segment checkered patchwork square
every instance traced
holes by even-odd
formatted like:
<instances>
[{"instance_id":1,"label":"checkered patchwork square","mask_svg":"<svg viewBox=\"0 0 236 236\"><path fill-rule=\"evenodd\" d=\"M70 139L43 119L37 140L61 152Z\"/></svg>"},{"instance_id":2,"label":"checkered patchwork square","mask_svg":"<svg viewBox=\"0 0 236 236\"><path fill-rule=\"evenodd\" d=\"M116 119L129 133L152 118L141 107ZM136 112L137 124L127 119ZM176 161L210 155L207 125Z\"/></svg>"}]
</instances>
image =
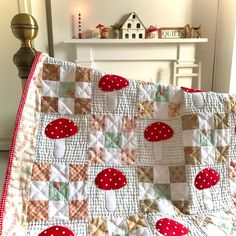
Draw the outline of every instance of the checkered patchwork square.
<instances>
[{"instance_id":1,"label":"checkered patchwork square","mask_svg":"<svg viewBox=\"0 0 236 236\"><path fill-rule=\"evenodd\" d=\"M181 122L179 118L174 119L170 119L162 121L163 120L157 120L165 123L171 127L174 131L174 135L170 139L162 141L156 142L149 142L144 136L144 132L147 127L151 124L158 121L155 119L140 119L138 133L138 147L139 163L143 165L168 164L166 165L175 164L180 164L184 163L183 140Z\"/></svg>"},{"instance_id":2,"label":"checkered patchwork square","mask_svg":"<svg viewBox=\"0 0 236 236\"><path fill-rule=\"evenodd\" d=\"M89 170L90 175L89 178L89 187L90 191L89 198L89 212L91 217L120 217L138 214L139 210L138 203L137 172L137 168L130 166L117 166L111 165L107 166L103 165L90 165ZM95 185L95 178L100 172L108 167L115 168L120 171L126 176L127 180L127 184L122 188L115 190L115 198L116 204L116 208L114 212L111 212L106 209L105 202L105 197L106 191L99 188Z\"/></svg>"},{"instance_id":3,"label":"checkered patchwork square","mask_svg":"<svg viewBox=\"0 0 236 236\"><path fill-rule=\"evenodd\" d=\"M213 208L215 211L220 209L233 207L233 203L230 194L230 190L228 176L228 165L229 164L225 163L206 165L186 166L187 180L188 184L189 198L189 205L190 213L194 213L193 214L201 212L207 212L209 207L207 207L213 205ZM210 188L202 190L198 190L195 186L195 179L198 173L205 168L212 168L220 175L219 181L217 184ZM207 197L208 201L204 201L204 191L208 191L208 193L211 197Z\"/></svg>"},{"instance_id":4,"label":"checkered patchwork square","mask_svg":"<svg viewBox=\"0 0 236 236\"><path fill-rule=\"evenodd\" d=\"M137 104L138 102L138 93L137 82L134 80L129 80L129 86L120 90L116 91L118 99L117 107L114 111L110 111L108 107L108 102L109 96L107 95L111 92L105 92L101 91L98 85L100 78L105 75L105 74L95 70L93 72L93 82L92 95L93 93L92 100L92 114L101 115L107 115L112 113L114 115L135 116L139 115L138 114Z\"/></svg>"},{"instance_id":5,"label":"checkered patchwork square","mask_svg":"<svg viewBox=\"0 0 236 236\"><path fill-rule=\"evenodd\" d=\"M207 112L209 113L186 114L182 116L183 138L185 162L187 165L208 164L227 162L229 158L230 132L229 126L230 122L229 114L225 113L211 113Z\"/></svg>"},{"instance_id":6,"label":"checkered patchwork square","mask_svg":"<svg viewBox=\"0 0 236 236\"><path fill-rule=\"evenodd\" d=\"M139 191L139 197L141 208L152 212L155 209L162 212L161 205L166 204L163 202L169 202L169 208L171 205L174 212L173 206L175 206L179 212L187 212L188 208L188 194L187 185L185 165L170 166L166 165L155 165L153 166L138 166ZM152 210L150 210L148 206L145 207L146 204L153 206Z\"/></svg>"},{"instance_id":7,"label":"checkered patchwork square","mask_svg":"<svg viewBox=\"0 0 236 236\"><path fill-rule=\"evenodd\" d=\"M180 115L181 109L181 90L168 85L155 84L153 83L139 82L139 113L140 117L145 118L153 118L164 119L172 117L176 117Z\"/></svg>"},{"instance_id":8,"label":"checkered patchwork square","mask_svg":"<svg viewBox=\"0 0 236 236\"><path fill-rule=\"evenodd\" d=\"M28 191L28 204L29 206L27 211L28 221L53 220L51 219L63 220L86 219L88 212L88 202L87 198L88 194L88 186L87 182L88 170L87 165L83 164L57 164L49 165L51 164L33 163L33 170L38 170L36 175L33 171L32 173ZM44 170L43 166L46 167ZM43 177L47 176L47 178Z\"/></svg>"},{"instance_id":9,"label":"checkered patchwork square","mask_svg":"<svg viewBox=\"0 0 236 236\"><path fill-rule=\"evenodd\" d=\"M92 70L88 68L78 67L74 63L66 64L56 64L44 63L42 75L42 90L41 107L41 111L47 113L55 113L68 115L69 114L80 114L78 115L89 114L91 111L91 94L92 88L91 84L92 80Z\"/></svg>"},{"instance_id":10,"label":"checkered patchwork square","mask_svg":"<svg viewBox=\"0 0 236 236\"><path fill-rule=\"evenodd\" d=\"M89 138L89 143L88 158L90 162L95 164L102 163L119 164L130 165L134 165L138 164L138 153L137 149L138 145L137 137L138 117L127 116L93 115L91 116L90 127L91 130Z\"/></svg>"},{"instance_id":11,"label":"checkered patchwork square","mask_svg":"<svg viewBox=\"0 0 236 236\"><path fill-rule=\"evenodd\" d=\"M231 115L230 113L230 135L231 139L230 143L229 154L230 159L234 161L235 163L236 159L236 114L232 113Z\"/></svg>"},{"instance_id":12,"label":"checkered patchwork square","mask_svg":"<svg viewBox=\"0 0 236 236\"><path fill-rule=\"evenodd\" d=\"M55 114L41 113L40 116L40 121L38 133L37 138L37 142L36 153L34 157L35 161L51 163L85 163L87 159L88 141L87 143L88 137L88 124L89 122L87 116L64 116ZM52 121L59 118L66 118L72 120L78 127L78 132L73 136L65 139L65 153L63 157L59 159L54 157L54 150L55 140L48 138L45 134L45 127Z\"/></svg>"}]
</instances>

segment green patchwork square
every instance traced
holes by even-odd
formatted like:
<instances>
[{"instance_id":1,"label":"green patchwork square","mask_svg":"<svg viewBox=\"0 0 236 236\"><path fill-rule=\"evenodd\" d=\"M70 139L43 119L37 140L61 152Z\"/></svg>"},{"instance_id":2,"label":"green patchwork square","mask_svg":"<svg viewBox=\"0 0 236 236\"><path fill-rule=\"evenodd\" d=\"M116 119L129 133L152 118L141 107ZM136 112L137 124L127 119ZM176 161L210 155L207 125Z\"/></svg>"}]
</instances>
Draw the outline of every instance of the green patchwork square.
<instances>
[{"instance_id":1,"label":"green patchwork square","mask_svg":"<svg viewBox=\"0 0 236 236\"><path fill-rule=\"evenodd\" d=\"M200 145L203 146L215 146L216 140L215 130L214 130L208 129L210 130L202 130L198 131L200 132Z\"/></svg>"},{"instance_id":2,"label":"green patchwork square","mask_svg":"<svg viewBox=\"0 0 236 236\"><path fill-rule=\"evenodd\" d=\"M68 201L68 183L62 182L50 182L49 187L49 200L56 201Z\"/></svg>"},{"instance_id":3,"label":"green patchwork square","mask_svg":"<svg viewBox=\"0 0 236 236\"><path fill-rule=\"evenodd\" d=\"M75 97L75 82L60 82L59 96L62 97L66 98L69 97Z\"/></svg>"},{"instance_id":4,"label":"green patchwork square","mask_svg":"<svg viewBox=\"0 0 236 236\"><path fill-rule=\"evenodd\" d=\"M121 133L107 132L105 134L105 147L108 148L120 148L121 146Z\"/></svg>"},{"instance_id":5,"label":"green patchwork square","mask_svg":"<svg viewBox=\"0 0 236 236\"><path fill-rule=\"evenodd\" d=\"M156 197L157 199L161 199L165 198L170 199L171 195L170 190L170 184L155 184L154 186Z\"/></svg>"},{"instance_id":6,"label":"green patchwork square","mask_svg":"<svg viewBox=\"0 0 236 236\"><path fill-rule=\"evenodd\" d=\"M168 87L161 85L157 85L156 87L155 98L154 96L154 101L161 102L168 102L169 100L170 93L169 92L169 87Z\"/></svg>"}]
</instances>

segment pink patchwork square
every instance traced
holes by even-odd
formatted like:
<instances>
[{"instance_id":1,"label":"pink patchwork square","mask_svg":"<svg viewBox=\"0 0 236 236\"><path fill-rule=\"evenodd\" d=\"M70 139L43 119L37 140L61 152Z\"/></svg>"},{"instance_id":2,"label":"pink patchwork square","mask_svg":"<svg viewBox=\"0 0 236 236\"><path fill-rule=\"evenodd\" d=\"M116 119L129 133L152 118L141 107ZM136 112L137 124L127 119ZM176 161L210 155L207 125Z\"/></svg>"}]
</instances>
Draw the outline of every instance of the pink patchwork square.
<instances>
[{"instance_id":1,"label":"pink patchwork square","mask_svg":"<svg viewBox=\"0 0 236 236\"><path fill-rule=\"evenodd\" d=\"M104 148L98 148L90 147L89 150L88 157L91 163L97 164L101 164L105 162L104 158L105 156L105 152Z\"/></svg>"},{"instance_id":2,"label":"pink patchwork square","mask_svg":"<svg viewBox=\"0 0 236 236\"><path fill-rule=\"evenodd\" d=\"M87 169L88 169L87 165L81 164L70 164L69 169L69 177L70 181L86 181L87 179Z\"/></svg>"},{"instance_id":3,"label":"pink patchwork square","mask_svg":"<svg viewBox=\"0 0 236 236\"><path fill-rule=\"evenodd\" d=\"M91 118L91 130L94 131L105 131L105 116L101 115L92 115Z\"/></svg>"},{"instance_id":4,"label":"pink patchwork square","mask_svg":"<svg viewBox=\"0 0 236 236\"><path fill-rule=\"evenodd\" d=\"M137 117L133 117L125 116L124 118L123 116L122 123L122 131L125 132L132 132L136 130L137 128Z\"/></svg>"},{"instance_id":5,"label":"pink patchwork square","mask_svg":"<svg viewBox=\"0 0 236 236\"><path fill-rule=\"evenodd\" d=\"M122 149L121 160L123 165L124 164L129 165L133 165L137 164L138 160L138 158L137 151L134 149Z\"/></svg>"}]
</instances>

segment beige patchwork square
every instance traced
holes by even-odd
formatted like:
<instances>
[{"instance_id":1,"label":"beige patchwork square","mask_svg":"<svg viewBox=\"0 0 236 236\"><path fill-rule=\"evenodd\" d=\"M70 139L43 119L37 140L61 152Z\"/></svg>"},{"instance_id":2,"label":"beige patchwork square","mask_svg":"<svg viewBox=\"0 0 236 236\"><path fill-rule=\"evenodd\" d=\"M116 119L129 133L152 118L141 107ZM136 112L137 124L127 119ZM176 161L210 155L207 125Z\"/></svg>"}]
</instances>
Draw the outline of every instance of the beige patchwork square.
<instances>
[{"instance_id":1,"label":"beige patchwork square","mask_svg":"<svg viewBox=\"0 0 236 236\"><path fill-rule=\"evenodd\" d=\"M138 168L138 176L139 182L149 182L153 183L154 179L153 167L151 166L141 166L139 167Z\"/></svg>"},{"instance_id":2,"label":"beige patchwork square","mask_svg":"<svg viewBox=\"0 0 236 236\"><path fill-rule=\"evenodd\" d=\"M170 179L170 183L182 183L186 182L186 178L185 165L180 165L182 166L171 166L169 167Z\"/></svg>"},{"instance_id":3,"label":"beige patchwork square","mask_svg":"<svg viewBox=\"0 0 236 236\"><path fill-rule=\"evenodd\" d=\"M229 112L236 113L236 97L229 96L229 98L225 100L226 105L228 113Z\"/></svg>"},{"instance_id":4,"label":"beige patchwork square","mask_svg":"<svg viewBox=\"0 0 236 236\"><path fill-rule=\"evenodd\" d=\"M60 65L52 64L46 64L46 62L43 66L42 77L43 80L48 80L59 81L60 79Z\"/></svg>"},{"instance_id":5,"label":"beige patchwork square","mask_svg":"<svg viewBox=\"0 0 236 236\"><path fill-rule=\"evenodd\" d=\"M140 200L140 208L142 213L147 214L159 211L159 209L155 200L149 199L143 199L145 200Z\"/></svg>"},{"instance_id":6,"label":"beige patchwork square","mask_svg":"<svg viewBox=\"0 0 236 236\"><path fill-rule=\"evenodd\" d=\"M69 218L72 220L82 219L86 219L88 215L88 204L86 200L74 200L69 202Z\"/></svg>"},{"instance_id":7,"label":"beige patchwork square","mask_svg":"<svg viewBox=\"0 0 236 236\"><path fill-rule=\"evenodd\" d=\"M90 147L88 151L88 158L90 162L96 164L100 164L105 163L105 149L103 148Z\"/></svg>"},{"instance_id":8,"label":"beige patchwork square","mask_svg":"<svg viewBox=\"0 0 236 236\"><path fill-rule=\"evenodd\" d=\"M58 98L56 97L42 97L41 100L41 112L50 113L57 113L58 111Z\"/></svg>"},{"instance_id":9,"label":"beige patchwork square","mask_svg":"<svg viewBox=\"0 0 236 236\"><path fill-rule=\"evenodd\" d=\"M94 131L105 131L105 116L101 115L92 115L91 118L91 130Z\"/></svg>"},{"instance_id":10,"label":"beige patchwork square","mask_svg":"<svg viewBox=\"0 0 236 236\"><path fill-rule=\"evenodd\" d=\"M197 114L187 114L185 115L184 115L181 117L182 121L182 126L183 130L187 130L198 129L199 127L199 120Z\"/></svg>"},{"instance_id":11,"label":"beige patchwork square","mask_svg":"<svg viewBox=\"0 0 236 236\"><path fill-rule=\"evenodd\" d=\"M122 123L122 132L134 132L137 128L137 117L133 117L125 116L124 118L123 116Z\"/></svg>"},{"instance_id":12,"label":"beige patchwork square","mask_svg":"<svg viewBox=\"0 0 236 236\"><path fill-rule=\"evenodd\" d=\"M108 230L107 223L104 219L98 218L94 218L96 219L91 219L89 222L89 232L90 232L89 236L107 236L108 234Z\"/></svg>"},{"instance_id":13,"label":"beige patchwork square","mask_svg":"<svg viewBox=\"0 0 236 236\"><path fill-rule=\"evenodd\" d=\"M181 214L189 214L189 206L188 208L189 204L188 201L180 200L178 201L172 201L172 203L174 206L177 214L183 213Z\"/></svg>"},{"instance_id":14,"label":"beige patchwork square","mask_svg":"<svg viewBox=\"0 0 236 236\"><path fill-rule=\"evenodd\" d=\"M43 221L41 220L47 221L49 217L49 205L48 201L29 201L27 207L27 220L30 221Z\"/></svg>"},{"instance_id":15,"label":"beige patchwork square","mask_svg":"<svg viewBox=\"0 0 236 236\"><path fill-rule=\"evenodd\" d=\"M69 167L69 177L70 181L86 181L87 179L87 174L88 176L87 172L88 168L87 165L81 164L70 164Z\"/></svg>"},{"instance_id":16,"label":"beige patchwork square","mask_svg":"<svg viewBox=\"0 0 236 236\"><path fill-rule=\"evenodd\" d=\"M82 115L87 114L91 112L91 99L79 98L75 98L75 114L77 114Z\"/></svg>"},{"instance_id":17,"label":"beige patchwork square","mask_svg":"<svg viewBox=\"0 0 236 236\"><path fill-rule=\"evenodd\" d=\"M88 68L80 67L76 67L76 82L92 82L92 69Z\"/></svg>"},{"instance_id":18,"label":"beige patchwork square","mask_svg":"<svg viewBox=\"0 0 236 236\"><path fill-rule=\"evenodd\" d=\"M219 129L225 129L229 128L229 114L227 113L215 113L214 116L214 128Z\"/></svg>"},{"instance_id":19,"label":"beige patchwork square","mask_svg":"<svg viewBox=\"0 0 236 236\"><path fill-rule=\"evenodd\" d=\"M122 164L129 165L134 165L138 163L138 157L137 150L133 149L122 149L121 156L121 158Z\"/></svg>"},{"instance_id":20,"label":"beige patchwork square","mask_svg":"<svg viewBox=\"0 0 236 236\"><path fill-rule=\"evenodd\" d=\"M229 158L229 147L225 146L221 146L223 147L216 147L215 150L216 154L215 152L215 161L218 163L223 163L228 162Z\"/></svg>"},{"instance_id":21,"label":"beige patchwork square","mask_svg":"<svg viewBox=\"0 0 236 236\"><path fill-rule=\"evenodd\" d=\"M199 147L184 147L185 163L187 165L196 165L201 164L201 148Z\"/></svg>"},{"instance_id":22,"label":"beige patchwork square","mask_svg":"<svg viewBox=\"0 0 236 236\"><path fill-rule=\"evenodd\" d=\"M127 216L127 221L128 231L131 232L136 230L140 228L147 227L147 225L143 216L129 216L128 218Z\"/></svg>"},{"instance_id":23,"label":"beige patchwork square","mask_svg":"<svg viewBox=\"0 0 236 236\"><path fill-rule=\"evenodd\" d=\"M50 179L51 169L51 165L49 164L35 163L33 164L31 180L34 181L49 181Z\"/></svg>"},{"instance_id":24,"label":"beige patchwork square","mask_svg":"<svg viewBox=\"0 0 236 236\"><path fill-rule=\"evenodd\" d=\"M168 117L176 117L180 115L181 106L180 103L178 103L170 102L168 108Z\"/></svg>"},{"instance_id":25,"label":"beige patchwork square","mask_svg":"<svg viewBox=\"0 0 236 236\"><path fill-rule=\"evenodd\" d=\"M139 102L139 111L140 117L145 118L151 118L153 117L154 109L154 105L153 101L142 101L144 102Z\"/></svg>"}]
</instances>

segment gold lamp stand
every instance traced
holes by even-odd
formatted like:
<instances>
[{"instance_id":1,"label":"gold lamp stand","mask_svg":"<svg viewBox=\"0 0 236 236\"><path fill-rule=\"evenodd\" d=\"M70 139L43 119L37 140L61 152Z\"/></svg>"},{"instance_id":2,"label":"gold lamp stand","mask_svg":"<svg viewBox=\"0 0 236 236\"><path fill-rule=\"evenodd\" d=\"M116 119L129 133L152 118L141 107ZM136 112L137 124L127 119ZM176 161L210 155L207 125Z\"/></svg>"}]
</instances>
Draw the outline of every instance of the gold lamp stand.
<instances>
[{"instance_id":1,"label":"gold lamp stand","mask_svg":"<svg viewBox=\"0 0 236 236\"><path fill-rule=\"evenodd\" d=\"M37 36L38 30L38 26L37 22L34 18L34 17L29 14L23 13L21 13L14 16L11 22L11 28L14 35L17 38L21 41L21 45L19 50L14 54L13 59L14 64L17 66L18 70L18 75L21 79L22 84L22 88L24 88L27 79L30 72L31 67L36 53L36 51L32 45L32 40Z\"/></svg>"}]
</instances>

